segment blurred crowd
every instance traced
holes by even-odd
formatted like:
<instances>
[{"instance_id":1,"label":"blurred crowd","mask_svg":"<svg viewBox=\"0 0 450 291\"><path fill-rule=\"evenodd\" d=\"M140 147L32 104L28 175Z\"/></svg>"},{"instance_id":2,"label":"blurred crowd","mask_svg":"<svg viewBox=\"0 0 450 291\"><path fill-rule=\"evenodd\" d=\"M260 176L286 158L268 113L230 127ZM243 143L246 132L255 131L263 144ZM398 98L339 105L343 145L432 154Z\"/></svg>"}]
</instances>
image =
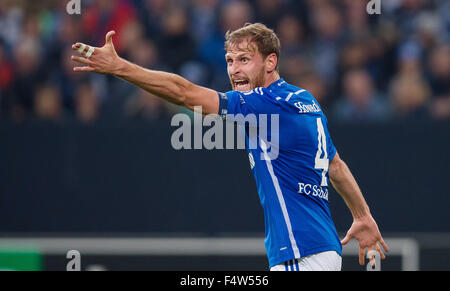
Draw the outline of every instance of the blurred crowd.
<instances>
[{"instance_id":1,"label":"blurred crowd","mask_svg":"<svg viewBox=\"0 0 450 291\"><path fill-rule=\"evenodd\" d=\"M450 118L450 2L437 0L381 0L381 15L369 15L366 11L367 0L256 0L252 1L222 0L81 0L81 15L69 15L66 10L67 0L0 0L0 118L20 122L37 119L42 120L61 121L73 119L88 123L103 118L124 118L152 120L169 117L182 109L171 105L115 77L93 74L74 73L72 69L76 64L70 60L72 44L79 41L97 46L103 46L107 30L117 30L114 42L119 55L146 68L174 72L196 83L221 91L230 91L224 56L224 36L226 31L236 29L248 22L262 22L276 31L282 43L281 75L286 81L310 91L318 100L330 119L341 122L386 122L398 120L433 120Z\"/></svg>"}]
</instances>

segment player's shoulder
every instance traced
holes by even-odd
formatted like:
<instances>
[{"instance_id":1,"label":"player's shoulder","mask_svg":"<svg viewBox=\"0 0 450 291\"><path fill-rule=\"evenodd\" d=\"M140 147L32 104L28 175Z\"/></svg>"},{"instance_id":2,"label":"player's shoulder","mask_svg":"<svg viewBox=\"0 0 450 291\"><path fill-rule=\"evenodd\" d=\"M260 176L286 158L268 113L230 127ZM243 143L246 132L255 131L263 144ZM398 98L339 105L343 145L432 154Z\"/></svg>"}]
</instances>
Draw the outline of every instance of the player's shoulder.
<instances>
[{"instance_id":1,"label":"player's shoulder","mask_svg":"<svg viewBox=\"0 0 450 291\"><path fill-rule=\"evenodd\" d=\"M278 87L277 94L282 97L276 97L279 102L283 102L287 107L285 108L295 108L297 113L306 114L323 114L321 107L319 103L311 93L307 90L303 88L285 82L281 82Z\"/></svg>"},{"instance_id":2,"label":"player's shoulder","mask_svg":"<svg viewBox=\"0 0 450 291\"><path fill-rule=\"evenodd\" d=\"M295 96L300 96L304 98L311 98L313 97L311 93L306 89L290 84L286 84L284 87L284 91L285 91L287 95L291 95L291 98Z\"/></svg>"},{"instance_id":3,"label":"player's shoulder","mask_svg":"<svg viewBox=\"0 0 450 291\"><path fill-rule=\"evenodd\" d=\"M303 88L287 83L282 83L282 85L277 87L273 86L272 88L273 92L276 96L275 99L280 102L292 104L292 105L298 102L304 102L311 103L315 102L314 96L307 90Z\"/></svg>"}]
</instances>

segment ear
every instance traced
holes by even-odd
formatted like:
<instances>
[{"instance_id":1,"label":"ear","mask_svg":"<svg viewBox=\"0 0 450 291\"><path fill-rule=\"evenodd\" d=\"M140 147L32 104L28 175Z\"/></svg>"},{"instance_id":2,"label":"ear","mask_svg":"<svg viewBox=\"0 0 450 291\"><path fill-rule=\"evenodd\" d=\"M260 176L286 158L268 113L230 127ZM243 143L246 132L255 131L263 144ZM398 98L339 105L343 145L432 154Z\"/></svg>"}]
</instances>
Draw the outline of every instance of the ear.
<instances>
[{"instance_id":1,"label":"ear","mask_svg":"<svg viewBox=\"0 0 450 291\"><path fill-rule=\"evenodd\" d=\"M275 53L271 53L273 54L268 55L265 60L266 71L269 73L274 72L272 71L276 70L278 62L278 58L276 54Z\"/></svg>"}]
</instances>

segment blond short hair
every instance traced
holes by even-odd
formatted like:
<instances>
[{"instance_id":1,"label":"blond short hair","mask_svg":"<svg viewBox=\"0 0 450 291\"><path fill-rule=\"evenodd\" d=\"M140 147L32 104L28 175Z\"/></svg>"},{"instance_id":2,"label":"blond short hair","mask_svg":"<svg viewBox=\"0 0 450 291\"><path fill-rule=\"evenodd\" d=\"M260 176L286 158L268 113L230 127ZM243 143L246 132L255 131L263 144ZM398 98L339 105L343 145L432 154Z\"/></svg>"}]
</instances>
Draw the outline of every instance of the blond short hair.
<instances>
[{"instance_id":1,"label":"blond short hair","mask_svg":"<svg viewBox=\"0 0 450 291\"><path fill-rule=\"evenodd\" d=\"M274 31L263 24L259 23L246 23L243 27L238 29L234 31L227 31L225 35L226 40L225 43L225 50L229 51L230 47L237 44L243 40L250 38L250 42L255 42L260 53L265 57L266 57L273 53L276 54L278 60L279 60L281 48L280 40ZM279 68L279 61L278 61L276 69L278 72Z\"/></svg>"}]
</instances>

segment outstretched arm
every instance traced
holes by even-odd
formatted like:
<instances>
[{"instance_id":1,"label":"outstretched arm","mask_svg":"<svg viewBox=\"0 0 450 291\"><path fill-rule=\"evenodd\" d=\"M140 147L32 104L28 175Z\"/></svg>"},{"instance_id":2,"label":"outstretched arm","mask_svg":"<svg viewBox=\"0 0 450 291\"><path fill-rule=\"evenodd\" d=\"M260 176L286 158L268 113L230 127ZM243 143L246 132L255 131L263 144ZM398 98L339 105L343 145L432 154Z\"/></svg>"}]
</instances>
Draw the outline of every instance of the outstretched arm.
<instances>
[{"instance_id":1,"label":"outstretched arm","mask_svg":"<svg viewBox=\"0 0 450 291\"><path fill-rule=\"evenodd\" d=\"M80 72L93 72L103 74L110 74L116 76L174 104L185 106L187 108L193 110L195 106L202 106L203 113L208 114L217 114L219 109L219 99L216 91L196 85L178 75L170 73L145 69L118 56L112 41L112 37L116 32L110 31L106 36L106 42L104 46L100 48L92 47L79 43L73 44L72 49L80 53L82 57L76 56L72 56L72 60L84 65L80 67L75 67L73 71Z\"/></svg>"},{"instance_id":2,"label":"outstretched arm","mask_svg":"<svg viewBox=\"0 0 450 291\"><path fill-rule=\"evenodd\" d=\"M329 166L329 175L331 183L336 190L343 198L351 212L354 220L351 227L342 241L343 245L347 244L350 239L353 238L357 239L360 247L359 252L359 261L360 265L364 265L365 249L367 248L371 250L375 249L383 260L385 257L384 253L382 252L378 243L382 245L384 250L388 252L389 250L381 235L377 225L371 214L368 206L357 183L345 162L339 157L337 152ZM372 264L374 264L374 260L372 260Z\"/></svg>"}]
</instances>

